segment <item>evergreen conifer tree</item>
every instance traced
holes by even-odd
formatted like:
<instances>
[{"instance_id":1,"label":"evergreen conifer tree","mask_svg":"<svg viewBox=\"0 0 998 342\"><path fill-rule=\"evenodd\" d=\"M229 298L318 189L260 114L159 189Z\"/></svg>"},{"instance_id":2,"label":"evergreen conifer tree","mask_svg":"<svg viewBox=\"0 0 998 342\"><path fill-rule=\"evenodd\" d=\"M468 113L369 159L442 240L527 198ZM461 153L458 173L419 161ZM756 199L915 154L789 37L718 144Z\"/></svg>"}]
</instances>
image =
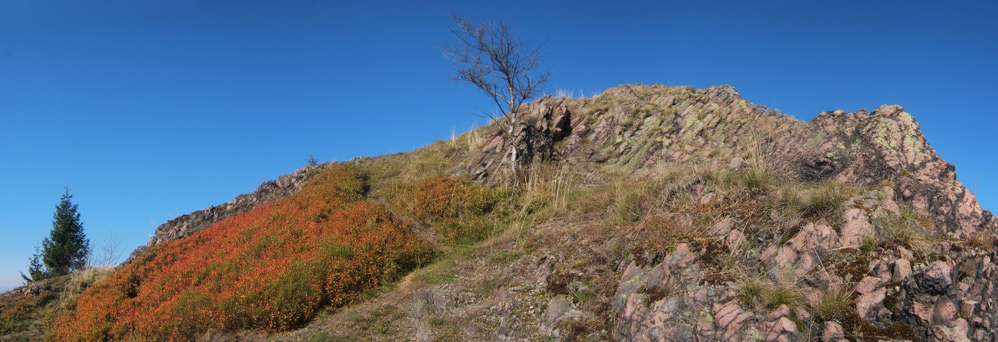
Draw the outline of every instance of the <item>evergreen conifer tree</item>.
<instances>
[{"instance_id":1,"label":"evergreen conifer tree","mask_svg":"<svg viewBox=\"0 0 998 342\"><path fill-rule=\"evenodd\" d=\"M42 280L50 277L48 272L46 268L42 264L40 260L41 255L38 247L36 246L34 254L30 261L29 271L29 275L25 275L22 271L21 275L22 279L26 282L30 282L35 281Z\"/></svg>"},{"instance_id":2,"label":"evergreen conifer tree","mask_svg":"<svg viewBox=\"0 0 998 342\"><path fill-rule=\"evenodd\" d=\"M72 196L67 188L56 208L53 218L53 228L49 237L42 241L41 254L36 253L31 260L31 264L29 269L30 279L22 273L22 277L27 281L36 281L52 277L64 275L85 268L89 249L89 242L86 238L76 204L71 203Z\"/></svg>"}]
</instances>

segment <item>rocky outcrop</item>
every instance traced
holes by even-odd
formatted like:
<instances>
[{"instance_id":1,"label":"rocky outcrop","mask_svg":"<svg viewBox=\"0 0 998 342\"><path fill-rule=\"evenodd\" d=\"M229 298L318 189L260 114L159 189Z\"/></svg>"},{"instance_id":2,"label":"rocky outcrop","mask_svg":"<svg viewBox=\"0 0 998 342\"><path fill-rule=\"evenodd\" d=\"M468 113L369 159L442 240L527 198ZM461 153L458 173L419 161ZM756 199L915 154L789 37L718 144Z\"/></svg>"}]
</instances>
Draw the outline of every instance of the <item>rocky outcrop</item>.
<instances>
[{"instance_id":1,"label":"rocky outcrop","mask_svg":"<svg viewBox=\"0 0 998 342\"><path fill-rule=\"evenodd\" d=\"M568 166L589 162L611 164L636 173L646 172L658 164L694 164L715 168L739 167L749 160L762 161L778 174L798 180L816 182L831 181L859 185L871 185L883 181L896 182L900 202L931 218L946 235L964 239L980 231L998 234L998 222L990 212L981 209L974 196L956 178L955 167L941 159L927 142L914 118L899 105L884 105L871 112L861 109L852 114L839 110L821 113L808 124L741 98L734 88L727 85L698 90L689 87L641 86L626 85L610 89L600 95L587 99L545 97L522 107L524 114L517 143L524 163L553 160ZM501 174L508 142L498 131L467 165L470 174L480 180Z\"/></svg>"},{"instance_id":2,"label":"rocky outcrop","mask_svg":"<svg viewBox=\"0 0 998 342\"><path fill-rule=\"evenodd\" d=\"M555 102L547 103L541 102L526 108L530 111L517 126L513 134L518 153L518 164L523 165L553 159L556 150L555 145L571 135L573 126L572 115L565 104ZM504 174L505 170L503 161L509 159L509 144L511 140L506 138L502 133L497 131L482 148L484 152L479 154L468 162L469 171L473 178L485 180Z\"/></svg>"},{"instance_id":3,"label":"rocky outcrop","mask_svg":"<svg viewBox=\"0 0 998 342\"><path fill-rule=\"evenodd\" d=\"M897 339L940 341L996 341L998 278L993 261L998 222L956 178L955 167L940 158L926 140L914 118L899 105L883 105L871 112L862 109L850 114L840 110L821 113L808 124L745 100L730 85L699 89L658 86L621 86L589 99L545 97L524 107L523 139L514 142L522 151L524 164L556 160L563 168L596 163L639 176L656 172L661 166L690 165L708 169L740 170L764 166L784 180L812 183L839 183L875 189L845 200L837 217L804 220L788 235L774 241L761 240L732 217L719 219L709 233L742 258L757 260L765 274L759 285L768 288L793 287L806 304L818 302L822 295L844 290L848 304L847 313L834 319L818 317L814 305L759 306L747 304L741 290L742 282L718 282L707 279L701 251L681 243L657 265L624 264L613 302L619 313L616 334L621 340L642 341L687 340L745 340L790 341L809 337L826 341L841 341L868 336L887 336ZM500 174L509 142L497 133L466 166L471 175L485 181ZM935 238L931 243L918 245L917 251L891 234L908 234L890 226L901 216L926 218L915 224Z\"/></svg>"},{"instance_id":4,"label":"rocky outcrop","mask_svg":"<svg viewBox=\"0 0 998 342\"><path fill-rule=\"evenodd\" d=\"M733 87L721 86L700 90L684 87L654 86L621 86L589 99L576 99L545 97L523 107L523 142L517 143L530 158L523 158L524 162L555 160L569 166L592 162L615 165L632 171L641 172L661 163L705 163L717 167L726 167L734 160L747 160L748 156L776 137L785 135L800 122L790 117L769 111L763 111L739 97ZM502 134L498 131L468 165L469 172L479 178L486 178L497 174L504 163L506 142Z\"/></svg>"},{"instance_id":5,"label":"rocky outcrop","mask_svg":"<svg viewBox=\"0 0 998 342\"><path fill-rule=\"evenodd\" d=\"M288 196L298 191L314 176L330 165L328 163L315 166L307 166L287 175L282 175L278 179L264 182L253 192L239 195L229 202L190 213L170 220L157 227L154 235L145 246L140 246L133 251L124 263L129 263L134 260L149 248L164 242L184 238L209 227L220 221L251 210L260 205L270 201Z\"/></svg>"},{"instance_id":6,"label":"rocky outcrop","mask_svg":"<svg viewBox=\"0 0 998 342\"><path fill-rule=\"evenodd\" d=\"M830 180L854 184L873 184L886 180L896 182L901 201L929 216L945 234L959 238L968 237L979 231L998 232L998 225L991 213L981 209L974 196L956 178L955 167L940 158L922 135L918 123L899 105L882 105L871 113L861 109L854 113L846 113L840 110L822 113L776 148L773 159L782 170L803 180L821 181Z\"/></svg>"}]
</instances>

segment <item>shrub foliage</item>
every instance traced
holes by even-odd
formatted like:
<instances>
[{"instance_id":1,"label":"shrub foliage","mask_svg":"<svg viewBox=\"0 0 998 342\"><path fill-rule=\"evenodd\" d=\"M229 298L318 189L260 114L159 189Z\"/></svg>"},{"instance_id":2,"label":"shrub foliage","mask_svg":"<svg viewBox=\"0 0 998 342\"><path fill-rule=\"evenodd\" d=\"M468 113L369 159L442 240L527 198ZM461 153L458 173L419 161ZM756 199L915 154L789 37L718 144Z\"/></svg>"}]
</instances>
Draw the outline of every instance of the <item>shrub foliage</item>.
<instances>
[{"instance_id":1,"label":"shrub foliage","mask_svg":"<svg viewBox=\"0 0 998 342\"><path fill-rule=\"evenodd\" d=\"M410 215L425 224L431 225L444 241L455 243L463 243L479 241L485 238L489 232L491 225L484 219L496 206L503 196L503 192L480 185L463 178L444 176L423 178L405 192L404 196L400 200L400 206Z\"/></svg>"},{"instance_id":2,"label":"shrub foliage","mask_svg":"<svg viewBox=\"0 0 998 342\"><path fill-rule=\"evenodd\" d=\"M296 327L313 318L324 305L338 306L348 303L362 293L427 261L431 253L427 243L417 238L381 204L363 199L367 187L365 175L356 167L336 166L315 177L306 187L294 195L263 205L252 211L223 221L188 238L157 245L130 264L120 267L112 276L78 296L74 309L56 321L52 337L59 340L191 340L208 331L230 331L242 329L282 330Z\"/></svg>"}]
</instances>

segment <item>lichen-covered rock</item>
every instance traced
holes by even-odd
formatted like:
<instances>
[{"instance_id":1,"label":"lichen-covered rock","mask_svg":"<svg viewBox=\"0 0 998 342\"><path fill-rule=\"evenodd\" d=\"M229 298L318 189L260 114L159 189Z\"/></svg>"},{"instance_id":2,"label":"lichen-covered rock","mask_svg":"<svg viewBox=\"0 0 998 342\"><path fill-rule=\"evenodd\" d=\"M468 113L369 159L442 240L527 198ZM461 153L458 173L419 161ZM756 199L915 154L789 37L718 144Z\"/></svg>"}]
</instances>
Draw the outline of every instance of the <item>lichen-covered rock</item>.
<instances>
[{"instance_id":1,"label":"lichen-covered rock","mask_svg":"<svg viewBox=\"0 0 998 342\"><path fill-rule=\"evenodd\" d=\"M555 338L559 337L560 333L557 328L557 323L566 320L577 318L583 315L581 311L575 309L570 297L566 295L558 295L553 298L547 303L547 307L539 320L539 330L543 336Z\"/></svg>"},{"instance_id":2,"label":"lichen-covered rock","mask_svg":"<svg viewBox=\"0 0 998 342\"><path fill-rule=\"evenodd\" d=\"M990 212L983 211L972 194L956 179L954 166L942 160L927 142L915 120L900 106L882 105L871 113L861 110L851 114L840 111L822 113L780 147L781 152L790 158L776 158L777 163L783 165L784 169L805 179L820 180L832 179L858 184L874 184L883 180L891 180L897 183L901 200L928 216L947 234L954 237L967 237L982 229L993 234L998 226Z\"/></svg>"},{"instance_id":3,"label":"lichen-covered rock","mask_svg":"<svg viewBox=\"0 0 998 342\"><path fill-rule=\"evenodd\" d=\"M782 246L771 246L763 252L761 258L773 272L770 273L786 276L788 274L791 280L796 281L811 271L819 264L821 259L828 255L829 251L838 246L839 240L832 228L824 220L816 223L809 223L802 228L799 233Z\"/></svg>"}]
</instances>

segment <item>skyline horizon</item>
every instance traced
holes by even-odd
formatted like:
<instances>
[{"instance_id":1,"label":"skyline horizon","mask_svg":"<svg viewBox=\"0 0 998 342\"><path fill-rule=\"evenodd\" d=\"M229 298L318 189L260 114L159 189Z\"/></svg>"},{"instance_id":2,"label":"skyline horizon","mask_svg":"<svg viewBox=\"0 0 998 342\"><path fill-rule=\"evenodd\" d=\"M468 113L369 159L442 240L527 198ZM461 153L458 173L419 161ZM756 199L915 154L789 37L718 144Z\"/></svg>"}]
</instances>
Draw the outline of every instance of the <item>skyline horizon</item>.
<instances>
[{"instance_id":1,"label":"skyline horizon","mask_svg":"<svg viewBox=\"0 0 998 342\"><path fill-rule=\"evenodd\" d=\"M89 0L75 2L14 0L0 3L0 123L0 229L7 237L0 244L0 290L20 286L19 270L25 272L34 249L51 230L51 216L64 186L71 188L89 239L100 243L110 235L122 242L122 260L136 247L146 243L160 224L179 216L225 202L304 165L310 154L323 162L409 151L486 123L476 111L494 106L476 88L452 80L453 67L438 48L453 38L451 12L478 22L486 20L509 22L527 43L545 41L541 52L552 75L546 93L568 92L589 97L621 84L686 85L699 88L730 83L748 101L773 108L808 123L822 111L874 109L883 104L903 106L918 122L923 134L939 156L957 167L958 180L975 195L984 210L993 210L998 202L998 181L989 176L997 164L988 155L998 147L989 130L998 124L998 112L989 101L996 92L998 45L998 3L968 0L939 4L932 1L806 4L783 0L760 4L726 1L707 3L637 1L624 4L514 1L510 7L483 3L389 1L357 4L302 1L254 1L243 3L192 0L140 2Z\"/></svg>"}]
</instances>

